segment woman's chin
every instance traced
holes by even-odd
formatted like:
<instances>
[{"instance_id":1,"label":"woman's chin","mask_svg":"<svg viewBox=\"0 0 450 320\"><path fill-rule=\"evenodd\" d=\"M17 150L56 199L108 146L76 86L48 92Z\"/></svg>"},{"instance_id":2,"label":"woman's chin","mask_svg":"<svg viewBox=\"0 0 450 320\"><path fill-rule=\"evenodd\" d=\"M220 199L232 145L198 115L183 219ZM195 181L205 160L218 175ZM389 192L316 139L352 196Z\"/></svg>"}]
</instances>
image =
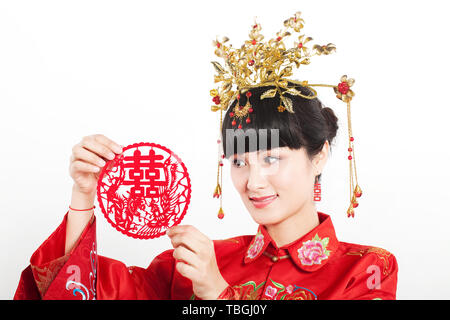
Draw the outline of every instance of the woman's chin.
<instances>
[{"instance_id":1,"label":"woman's chin","mask_svg":"<svg viewBox=\"0 0 450 320\"><path fill-rule=\"evenodd\" d=\"M249 210L251 215L253 219L257 224L266 225L276 224L280 222L282 220L279 214L279 212L275 212L274 210L265 210L267 211L255 210L254 208L251 210Z\"/></svg>"}]
</instances>

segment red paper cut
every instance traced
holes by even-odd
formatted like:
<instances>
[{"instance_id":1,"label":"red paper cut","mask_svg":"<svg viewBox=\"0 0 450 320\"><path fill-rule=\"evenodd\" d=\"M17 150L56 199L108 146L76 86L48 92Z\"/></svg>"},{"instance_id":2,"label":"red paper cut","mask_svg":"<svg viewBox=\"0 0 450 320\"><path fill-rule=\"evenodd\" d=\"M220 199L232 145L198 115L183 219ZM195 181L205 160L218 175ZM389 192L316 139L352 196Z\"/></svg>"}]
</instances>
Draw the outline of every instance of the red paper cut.
<instances>
[{"instance_id":1,"label":"red paper cut","mask_svg":"<svg viewBox=\"0 0 450 320\"><path fill-rule=\"evenodd\" d=\"M139 239L155 238L165 234L167 229L180 223L186 212L190 201L191 189L190 179L186 167L179 157L166 147L152 143L136 143L123 148L123 152L104 166L99 176L97 191L97 198L101 209L108 222L119 231L128 236Z\"/></svg>"}]
</instances>

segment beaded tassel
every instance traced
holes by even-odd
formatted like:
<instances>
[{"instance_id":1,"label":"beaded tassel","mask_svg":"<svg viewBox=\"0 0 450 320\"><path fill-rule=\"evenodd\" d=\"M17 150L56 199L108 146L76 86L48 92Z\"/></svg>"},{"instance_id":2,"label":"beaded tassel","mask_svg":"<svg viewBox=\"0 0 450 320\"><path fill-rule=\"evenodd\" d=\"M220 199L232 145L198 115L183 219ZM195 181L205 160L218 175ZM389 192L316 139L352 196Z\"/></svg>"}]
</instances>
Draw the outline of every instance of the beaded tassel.
<instances>
[{"instance_id":1,"label":"beaded tassel","mask_svg":"<svg viewBox=\"0 0 450 320\"><path fill-rule=\"evenodd\" d=\"M220 200L220 207L217 215L219 219L223 219L224 215L223 209L222 206L222 171L224 155L221 150L221 142L222 144L221 138L217 139L218 149L218 159L217 178L217 182L213 195L214 198L219 198ZM210 94L213 96L213 100L216 104L220 104L220 99L217 93L217 90L211 90ZM222 131L222 125L223 111L220 107L220 130L219 137Z\"/></svg>"},{"instance_id":2,"label":"beaded tassel","mask_svg":"<svg viewBox=\"0 0 450 320\"><path fill-rule=\"evenodd\" d=\"M350 185L350 203L349 207L347 211L347 217L354 217L354 210L359 204L356 198L361 197L362 191L358 183L357 177L355 157L354 144L354 138L352 132L351 122L351 118L350 101L348 101L347 104L348 129L349 140L348 141L349 145L348 149L349 155L348 154L349 165L350 179L349 177Z\"/></svg>"}]
</instances>

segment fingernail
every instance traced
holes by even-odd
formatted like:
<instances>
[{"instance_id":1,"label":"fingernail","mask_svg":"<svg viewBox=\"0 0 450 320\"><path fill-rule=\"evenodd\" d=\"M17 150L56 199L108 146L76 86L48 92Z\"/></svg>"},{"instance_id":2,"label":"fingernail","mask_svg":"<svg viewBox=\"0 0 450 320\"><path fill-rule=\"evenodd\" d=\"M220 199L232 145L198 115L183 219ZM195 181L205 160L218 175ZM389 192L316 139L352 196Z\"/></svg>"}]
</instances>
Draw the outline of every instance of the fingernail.
<instances>
[{"instance_id":1,"label":"fingernail","mask_svg":"<svg viewBox=\"0 0 450 320\"><path fill-rule=\"evenodd\" d=\"M112 153L108 153L108 159L111 160L115 158L115 155Z\"/></svg>"},{"instance_id":2,"label":"fingernail","mask_svg":"<svg viewBox=\"0 0 450 320\"><path fill-rule=\"evenodd\" d=\"M119 154L122 153L123 148L120 146L113 145L115 146L113 147L115 152Z\"/></svg>"}]
</instances>

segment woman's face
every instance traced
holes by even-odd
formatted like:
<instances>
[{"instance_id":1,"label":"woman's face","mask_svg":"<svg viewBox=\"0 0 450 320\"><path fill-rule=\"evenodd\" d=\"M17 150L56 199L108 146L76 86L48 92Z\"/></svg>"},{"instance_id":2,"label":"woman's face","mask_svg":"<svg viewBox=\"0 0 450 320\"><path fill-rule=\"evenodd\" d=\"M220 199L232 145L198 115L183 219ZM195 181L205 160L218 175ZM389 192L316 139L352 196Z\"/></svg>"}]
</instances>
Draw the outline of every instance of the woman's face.
<instances>
[{"instance_id":1,"label":"woman's face","mask_svg":"<svg viewBox=\"0 0 450 320\"><path fill-rule=\"evenodd\" d=\"M326 155L323 150L311 162L304 148L297 150L292 150L287 147L258 151L238 155L236 154L229 158L231 165L231 178L245 205L256 223L264 225L277 224L301 211L303 207L313 205L313 191L315 176L320 174L326 161ZM253 198L270 197L265 200L258 201ZM323 149L327 151L328 141Z\"/></svg>"}]
</instances>

